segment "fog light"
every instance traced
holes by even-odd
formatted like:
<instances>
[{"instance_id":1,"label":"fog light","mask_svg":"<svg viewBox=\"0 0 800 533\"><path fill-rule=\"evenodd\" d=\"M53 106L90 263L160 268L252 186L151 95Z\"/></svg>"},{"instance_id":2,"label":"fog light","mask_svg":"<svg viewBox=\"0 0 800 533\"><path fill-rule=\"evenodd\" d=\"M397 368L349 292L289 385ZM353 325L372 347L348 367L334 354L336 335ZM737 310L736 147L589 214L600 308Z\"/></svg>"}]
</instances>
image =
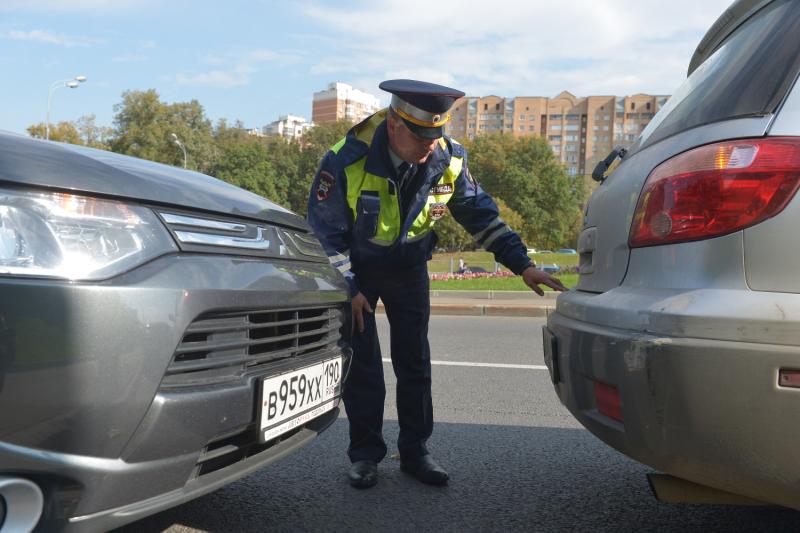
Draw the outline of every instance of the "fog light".
<instances>
[{"instance_id":1,"label":"fog light","mask_svg":"<svg viewBox=\"0 0 800 533\"><path fill-rule=\"evenodd\" d=\"M601 382L595 381L594 385L594 389L596 400L597 409L603 415L620 422L623 422L621 406L621 399L617 388Z\"/></svg>"},{"instance_id":2,"label":"fog light","mask_svg":"<svg viewBox=\"0 0 800 533\"><path fill-rule=\"evenodd\" d=\"M778 384L782 387L795 388L800 388L800 370L780 369L779 374Z\"/></svg>"}]
</instances>

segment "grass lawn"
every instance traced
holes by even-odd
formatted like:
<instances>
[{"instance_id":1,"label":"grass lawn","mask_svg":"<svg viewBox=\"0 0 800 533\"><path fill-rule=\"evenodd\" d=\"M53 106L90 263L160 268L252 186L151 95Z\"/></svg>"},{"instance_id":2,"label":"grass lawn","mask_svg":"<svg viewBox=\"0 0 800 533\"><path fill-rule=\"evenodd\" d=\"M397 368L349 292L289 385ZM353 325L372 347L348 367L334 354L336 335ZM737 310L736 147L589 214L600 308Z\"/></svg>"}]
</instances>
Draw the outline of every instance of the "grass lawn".
<instances>
[{"instance_id":1,"label":"grass lawn","mask_svg":"<svg viewBox=\"0 0 800 533\"><path fill-rule=\"evenodd\" d=\"M527 291L531 290L524 284L521 277L515 276L516 277L494 278L483 278L456 280L432 280L430 286L431 290L487 290L510 291ZM577 284L578 274L563 274L556 276L566 287L571 288ZM544 290L552 290L547 287L543 286Z\"/></svg>"}]
</instances>

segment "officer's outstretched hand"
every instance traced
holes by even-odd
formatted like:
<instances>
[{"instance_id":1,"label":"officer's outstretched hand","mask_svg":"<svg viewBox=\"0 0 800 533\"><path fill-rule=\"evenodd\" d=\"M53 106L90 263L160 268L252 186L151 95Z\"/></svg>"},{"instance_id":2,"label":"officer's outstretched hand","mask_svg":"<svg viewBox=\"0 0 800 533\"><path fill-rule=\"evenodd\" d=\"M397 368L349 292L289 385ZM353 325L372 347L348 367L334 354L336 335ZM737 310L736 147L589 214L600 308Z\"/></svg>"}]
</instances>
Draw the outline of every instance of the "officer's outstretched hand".
<instances>
[{"instance_id":1,"label":"officer's outstretched hand","mask_svg":"<svg viewBox=\"0 0 800 533\"><path fill-rule=\"evenodd\" d=\"M524 283L540 296L544 296L544 290L538 286L541 284L545 285L557 291L566 291L567 289L558 279L551 276L545 272L537 269L533 266L530 266L521 273Z\"/></svg>"},{"instance_id":2,"label":"officer's outstretched hand","mask_svg":"<svg viewBox=\"0 0 800 533\"><path fill-rule=\"evenodd\" d=\"M359 292L352 298L351 303L352 322L351 335L356 325L358 327L358 331L362 333L364 332L364 324L363 311L373 313L373 310L366 298L363 294Z\"/></svg>"}]
</instances>

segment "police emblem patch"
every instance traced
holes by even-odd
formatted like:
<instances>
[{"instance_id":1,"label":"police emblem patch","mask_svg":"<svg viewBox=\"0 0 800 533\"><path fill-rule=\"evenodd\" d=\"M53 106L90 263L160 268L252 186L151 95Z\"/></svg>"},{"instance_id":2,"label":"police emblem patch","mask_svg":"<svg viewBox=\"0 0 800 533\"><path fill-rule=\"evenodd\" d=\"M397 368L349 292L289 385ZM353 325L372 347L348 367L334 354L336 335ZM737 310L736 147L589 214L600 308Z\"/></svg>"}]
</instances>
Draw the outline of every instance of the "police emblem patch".
<instances>
[{"instance_id":1,"label":"police emblem patch","mask_svg":"<svg viewBox=\"0 0 800 533\"><path fill-rule=\"evenodd\" d=\"M331 174L326 171L321 171L319 176L316 194L318 201L323 201L327 200L335 184L335 178Z\"/></svg>"},{"instance_id":2,"label":"police emblem patch","mask_svg":"<svg viewBox=\"0 0 800 533\"><path fill-rule=\"evenodd\" d=\"M446 211L446 204L441 202L437 203L434 203L430 205L429 211L429 215L432 220L439 220L445 215Z\"/></svg>"},{"instance_id":3,"label":"police emblem patch","mask_svg":"<svg viewBox=\"0 0 800 533\"><path fill-rule=\"evenodd\" d=\"M452 184L441 184L433 186L430 191L430 194L435 195L448 194L452 194L454 190Z\"/></svg>"}]
</instances>

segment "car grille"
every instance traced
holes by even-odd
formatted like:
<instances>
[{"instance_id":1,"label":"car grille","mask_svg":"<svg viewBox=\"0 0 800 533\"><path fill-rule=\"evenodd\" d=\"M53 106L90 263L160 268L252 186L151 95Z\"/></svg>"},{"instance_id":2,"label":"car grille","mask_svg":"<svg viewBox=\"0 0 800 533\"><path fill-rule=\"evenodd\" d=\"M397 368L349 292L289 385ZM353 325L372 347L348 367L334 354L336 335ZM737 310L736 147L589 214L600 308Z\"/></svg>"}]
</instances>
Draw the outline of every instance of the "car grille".
<instances>
[{"instance_id":1,"label":"car grille","mask_svg":"<svg viewBox=\"0 0 800 533\"><path fill-rule=\"evenodd\" d=\"M327 255L316 237L301 231L268 224L241 220L214 219L172 212L158 211L159 215L177 241L181 250L189 252L212 253L245 255L301 261L328 262Z\"/></svg>"},{"instance_id":2,"label":"car grille","mask_svg":"<svg viewBox=\"0 0 800 533\"><path fill-rule=\"evenodd\" d=\"M166 387L208 384L228 380L261 368L275 361L323 351L334 348L340 337L340 329L343 323L343 313L339 307L326 306L207 314L200 317L187 328L168 368L161 385Z\"/></svg>"},{"instance_id":3,"label":"car grille","mask_svg":"<svg viewBox=\"0 0 800 533\"><path fill-rule=\"evenodd\" d=\"M259 433L253 424L233 434L212 439L204 448L198 457L197 461L190 478L195 479L224 469L237 464L265 451L284 441L289 440L306 428L318 433L330 424L337 415L335 411L333 411L311 420L265 443L261 443L258 437Z\"/></svg>"}]
</instances>

